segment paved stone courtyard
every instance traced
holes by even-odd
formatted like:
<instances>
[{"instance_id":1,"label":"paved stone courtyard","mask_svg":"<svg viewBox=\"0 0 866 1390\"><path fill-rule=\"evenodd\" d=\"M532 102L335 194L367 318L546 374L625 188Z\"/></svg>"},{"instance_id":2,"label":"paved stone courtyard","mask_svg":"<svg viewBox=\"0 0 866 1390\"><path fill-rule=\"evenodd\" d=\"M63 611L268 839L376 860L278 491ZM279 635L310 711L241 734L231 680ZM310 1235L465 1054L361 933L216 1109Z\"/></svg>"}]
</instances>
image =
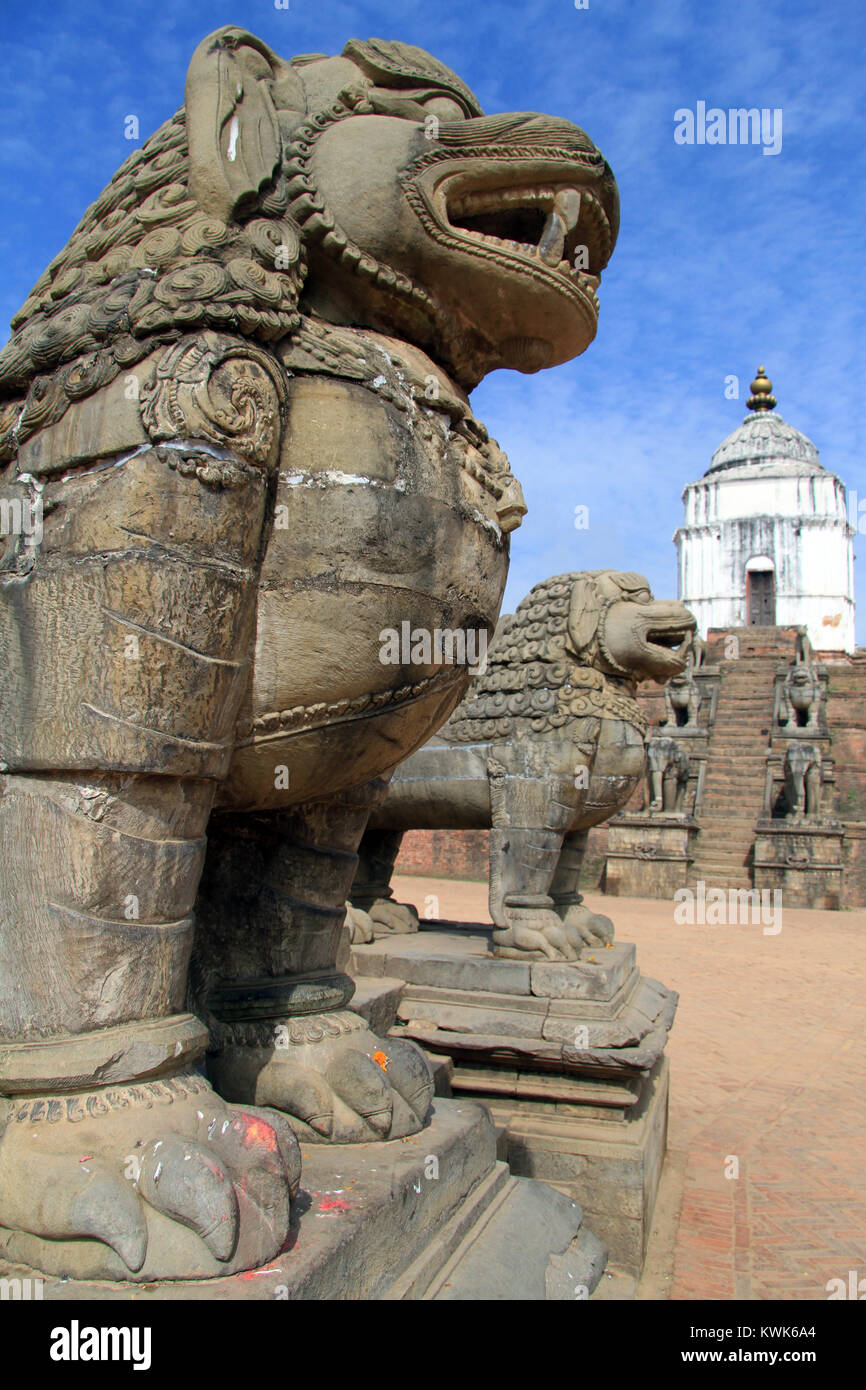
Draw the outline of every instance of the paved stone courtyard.
<instances>
[{"instance_id":1,"label":"paved stone courtyard","mask_svg":"<svg viewBox=\"0 0 866 1390\"><path fill-rule=\"evenodd\" d=\"M613 917L618 938L636 943L640 970L680 992L681 999L669 1046L671 1093L669 1149L645 1272L637 1298L826 1300L829 1279L866 1278L866 1055L861 1041L866 1031L866 912L784 911L778 935L763 934L761 925L679 925L670 903L644 899L609 899L590 893L586 904ZM396 900L414 902L422 915L488 923L486 884L405 876L392 881Z\"/></svg>"}]
</instances>

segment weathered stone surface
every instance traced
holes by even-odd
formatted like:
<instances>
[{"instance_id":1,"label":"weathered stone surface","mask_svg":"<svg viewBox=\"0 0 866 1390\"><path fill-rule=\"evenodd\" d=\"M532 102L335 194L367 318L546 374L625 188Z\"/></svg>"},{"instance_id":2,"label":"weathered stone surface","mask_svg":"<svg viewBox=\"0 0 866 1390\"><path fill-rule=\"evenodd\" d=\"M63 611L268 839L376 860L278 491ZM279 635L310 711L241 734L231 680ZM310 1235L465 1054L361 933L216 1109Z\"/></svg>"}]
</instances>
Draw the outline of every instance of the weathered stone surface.
<instances>
[{"instance_id":1,"label":"weathered stone surface","mask_svg":"<svg viewBox=\"0 0 866 1390\"><path fill-rule=\"evenodd\" d=\"M408 1024L422 1026L432 1022L437 1029L464 1034L480 1033L501 1035L510 1038L541 1038L547 1010L545 1001L506 995L406 985L398 1011L398 1018Z\"/></svg>"},{"instance_id":2,"label":"weathered stone surface","mask_svg":"<svg viewBox=\"0 0 866 1390\"><path fill-rule=\"evenodd\" d=\"M635 948L631 944L618 944L586 951L578 961L565 965L543 963L533 964L530 968L532 993L545 998L608 1000L635 971Z\"/></svg>"},{"instance_id":3,"label":"weathered stone surface","mask_svg":"<svg viewBox=\"0 0 866 1390\"><path fill-rule=\"evenodd\" d=\"M841 905L845 871L843 851L844 830L841 824L779 820L758 820L754 848L754 887L760 892L781 891L783 905L791 907L838 909Z\"/></svg>"},{"instance_id":4,"label":"weathered stone surface","mask_svg":"<svg viewBox=\"0 0 866 1390\"><path fill-rule=\"evenodd\" d=\"M564 1072L635 1074L653 1067L664 1048L677 1006L677 995L636 971L634 946L620 943L597 953L604 964L589 962L555 965L501 961L488 955L489 935L455 929L436 930L425 924L424 930L406 940L402 954L395 954L393 943L382 940L352 948L351 969L357 978L378 981L382 963L404 980L393 1036L412 1038L436 1050L478 1059L488 1054L502 1061L510 1057ZM527 971L522 993L497 989L505 971Z\"/></svg>"},{"instance_id":5,"label":"weathered stone surface","mask_svg":"<svg viewBox=\"0 0 866 1390\"><path fill-rule=\"evenodd\" d=\"M666 1147L669 1083L668 1060L661 1058L650 1075L640 1079L637 1103L626 1109L615 1124L584 1110L540 1105L537 1101L491 1096L487 1102L505 1133L502 1151L514 1172L540 1179L581 1200L590 1226L609 1248L611 1267L638 1277L642 1270Z\"/></svg>"},{"instance_id":6,"label":"weathered stone surface","mask_svg":"<svg viewBox=\"0 0 866 1390\"><path fill-rule=\"evenodd\" d=\"M388 977L370 977L356 981L356 987L351 1003L351 1009L362 1017L374 1033L380 1036L386 1034L396 1021L398 1008L405 986L403 981Z\"/></svg>"},{"instance_id":7,"label":"weathered stone surface","mask_svg":"<svg viewBox=\"0 0 866 1390\"><path fill-rule=\"evenodd\" d=\"M576 1203L547 1185L517 1181L510 1202L502 1203L485 1229L482 1239L473 1241L440 1285L435 1297L441 1301L525 1301L586 1299L599 1282L607 1261L607 1251L600 1241L582 1226L582 1211ZM514 1258L515 1246L520 1250L519 1261Z\"/></svg>"},{"instance_id":8,"label":"weathered stone surface","mask_svg":"<svg viewBox=\"0 0 866 1390\"><path fill-rule=\"evenodd\" d=\"M689 817L674 818L661 812L652 814L624 813L613 820L608 829L607 862L605 876L605 891L614 896L672 898L677 889L686 885L694 854L694 844L700 827Z\"/></svg>"}]
</instances>

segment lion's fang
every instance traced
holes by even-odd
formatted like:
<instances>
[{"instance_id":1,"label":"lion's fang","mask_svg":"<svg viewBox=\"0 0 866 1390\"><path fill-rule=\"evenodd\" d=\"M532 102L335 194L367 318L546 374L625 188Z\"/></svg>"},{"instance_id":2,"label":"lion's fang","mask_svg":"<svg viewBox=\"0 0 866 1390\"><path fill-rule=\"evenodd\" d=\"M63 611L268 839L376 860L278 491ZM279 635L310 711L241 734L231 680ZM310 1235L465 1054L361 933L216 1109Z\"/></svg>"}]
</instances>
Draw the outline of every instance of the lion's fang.
<instances>
[{"instance_id":1,"label":"lion's fang","mask_svg":"<svg viewBox=\"0 0 866 1390\"><path fill-rule=\"evenodd\" d=\"M545 263L553 267L558 266L563 257L566 235L577 225L580 209L580 194L577 190L567 189L559 192L556 196L553 207L548 216L538 246L538 254Z\"/></svg>"}]
</instances>

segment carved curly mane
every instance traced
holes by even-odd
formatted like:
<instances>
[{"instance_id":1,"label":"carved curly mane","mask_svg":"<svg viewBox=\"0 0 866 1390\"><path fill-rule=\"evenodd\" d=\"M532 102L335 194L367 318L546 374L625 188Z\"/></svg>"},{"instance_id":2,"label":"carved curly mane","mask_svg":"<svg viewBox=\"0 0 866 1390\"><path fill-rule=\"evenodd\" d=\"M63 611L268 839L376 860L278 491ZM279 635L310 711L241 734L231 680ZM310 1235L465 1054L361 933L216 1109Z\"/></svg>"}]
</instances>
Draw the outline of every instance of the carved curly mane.
<instances>
[{"instance_id":1,"label":"carved curly mane","mask_svg":"<svg viewBox=\"0 0 866 1390\"><path fill-rule=\"evenodd\" d=\"M628 682L607 676L594 667L598 649L594 636L579 653L569 642L568 621L573 587L584 575L572 573L552 577L536 585L519 604L515 613L502 616L489 648L486 671L476 679L440 734L450 742L486 742L527 733L538 734L559 728L575 719L588 716L624 718L642 728L646 723Z\"/></svg>"},{"instance_id":2,"label":"carved curly mane","mask_svg":"<svg viewBox=\"0 0 866 1390\"><path fill-rule=\"evenodd\" d=\"M15 333L0 355L0 462L13 457L19 444L39 429L60 419L71 402L88 396L123 371L129 371L157 346L199 329L212 328L268 343L288 335L299 323L297 304L306 271L298 225L286 213L291 199L282 176L262 198L251 221L226 223L203 212L190 193L185 109L181 109L124 162L95 203L87 210L66 246L48 267L11 323Z\"/></svg>"}]
</instances>

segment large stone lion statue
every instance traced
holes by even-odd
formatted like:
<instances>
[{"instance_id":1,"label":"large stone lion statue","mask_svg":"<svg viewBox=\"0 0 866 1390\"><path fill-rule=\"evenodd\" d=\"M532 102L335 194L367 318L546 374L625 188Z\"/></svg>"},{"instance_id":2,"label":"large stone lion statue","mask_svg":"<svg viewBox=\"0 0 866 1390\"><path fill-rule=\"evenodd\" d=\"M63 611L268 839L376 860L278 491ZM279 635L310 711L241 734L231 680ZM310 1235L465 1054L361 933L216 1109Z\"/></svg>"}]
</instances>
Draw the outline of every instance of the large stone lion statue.
<instances>
[{"instance_id":1,"label":"large stone lion statue","mask_svg":"<svg viewBox=\"0 0 866 1390\"><path fill-rule=\"evenodd\" d=\"M696 620L681 603L654 600L644 576L605 570L560 575L536 585L512 615L503 616L489 650L487 666L438 735L400 766L385 801L370 819L351 896L353 936L357 941L376 933L418 930L415 909L392 902L390 880L403 832L418 828L490 828L489 903L496 955L518 958L576 959L585 945L612 940L611 920L583 906L578 881L588 830L624 807L644 772L647 721L634 695L639 681L663 682L683 670Z\"/></svg>"},{"instance_id":2,"label":"large stone lion statue","mask_svg":"<svg viewBox=\"0 0 866 1390\"><path fill-rule=\"evenodd\" d=\"M468 687L468 672L431 659L381 663L379 631L391 624L492 633L506 578L509 533L526 509L505 457L472 413L466 392L497 367L532 372L580 355L597 331L597 282L617 237L616 185L589 137L566 120L523 112L486 117L464 82L426 52L397 42L350 41L339 58L316 54L284 60L251 34L227 27L204 39L190 61L184 107L127 159L34 288L0 357L0 508L10 524L0 563L0 1255L79 1277L146 1280L227 1274L269 1261L284 1244L300 1170L297 1139L344 1142L406 1137L424 1124L433 1088L428 1063L413 1044L379 1040L348 1006L354 985L336 964L359 839L395 765L441 726Z\"/></svg>"}]
</instances>

